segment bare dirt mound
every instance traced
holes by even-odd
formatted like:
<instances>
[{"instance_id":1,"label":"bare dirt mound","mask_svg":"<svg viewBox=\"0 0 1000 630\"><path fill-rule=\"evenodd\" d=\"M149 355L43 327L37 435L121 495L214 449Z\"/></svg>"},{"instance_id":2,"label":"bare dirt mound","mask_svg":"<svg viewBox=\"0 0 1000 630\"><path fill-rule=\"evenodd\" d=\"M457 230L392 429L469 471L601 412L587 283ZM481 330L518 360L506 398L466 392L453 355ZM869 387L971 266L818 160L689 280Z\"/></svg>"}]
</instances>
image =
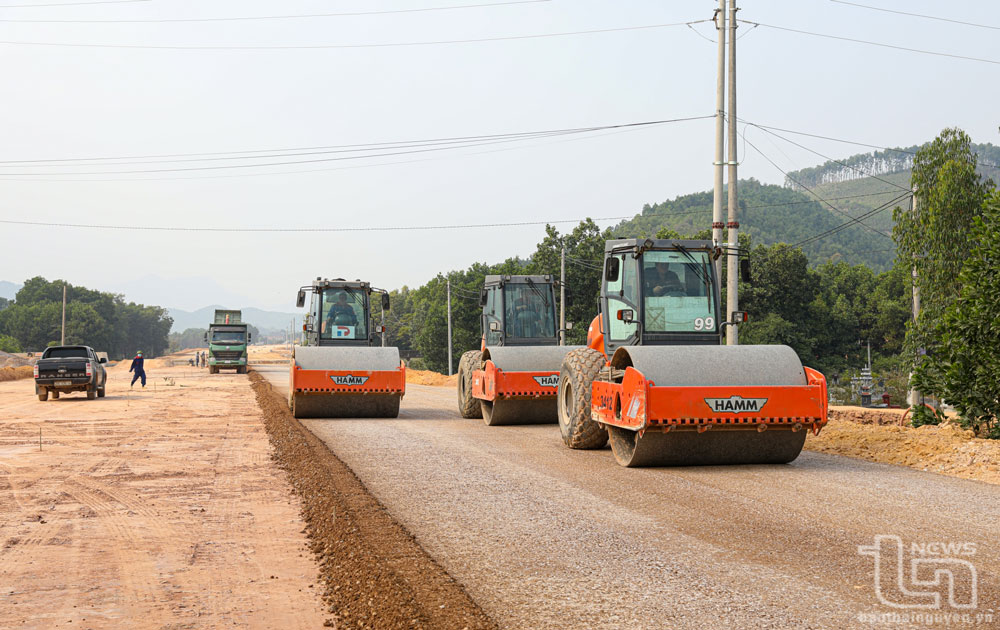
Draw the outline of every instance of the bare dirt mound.
<instances>
[{"instance_id":1,"label":"bare dirt mound","mask_svg":"<svg viewBox=\"0 0 1000 630\"><path fill-rule=\"evenodd\" d=\"M841 407L830 409L830 421L818 436L807 438L805 449L902 466L1000 485L1000 441L975 438L972 432L964 430L954 424L928 425L917 428L898 425L904 410L880 410Z\"/></svg>"},{"instance_id":2,"label":"bare dirt mound","mask_svg":"<svg viewBox=\"0 0 1000 630\"><path fill-rule=\"evenodd\" d=\"M408 368L406 372L406 382L414 384L422 385L448 387L455 387L457 384L457 375L447 376L433 371L425 370L414 370Z\"/></svg>"},{"instance_id":3,"label":"bare dirt mound","mask_svg":"<svg viewBox=\"0 0 1000 630\"><path fill-rule=\"evenodd\" d=\"M462 587L441 568L367 490L356 476L324 444L290 414L285 400L258 374L251 372L250 377L274 451L273 457L284 470L300 499L311 547L317 559L325 586L324 597L335 615L337 628L377 628L492 629L497 627L469 597Z\"/></svg>"},{"instance_id":4,"label":"bare dirt mound","mask_svg":"<svg viewBox=\"0 0 1000 630\"><path fill-rule=\"evenodd\" d=\"M0 382L16 380L33 377L33 366L21 366L19 367L4 367L0 368Z\"/></svg>"}]
</instances>

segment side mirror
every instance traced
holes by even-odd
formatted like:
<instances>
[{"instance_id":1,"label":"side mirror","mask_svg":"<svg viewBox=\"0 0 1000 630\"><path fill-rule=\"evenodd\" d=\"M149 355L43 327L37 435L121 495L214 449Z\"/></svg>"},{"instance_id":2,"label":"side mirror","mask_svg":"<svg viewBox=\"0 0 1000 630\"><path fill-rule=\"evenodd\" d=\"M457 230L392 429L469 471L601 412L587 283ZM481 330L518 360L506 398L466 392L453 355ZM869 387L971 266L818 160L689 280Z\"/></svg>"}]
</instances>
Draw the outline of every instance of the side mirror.
<instances>
[{"instance_id":1,"label":"side mirror","mask_svg":"<svg viewBox=\"0 0 1000 630\"><path fill-rule=\"evenodd\" d=\"M303 308L305 303L305 291L300 289L297 294L296 303L297 308Z\"/></svg>"},{"instance_id":2,"label":"side mirror","mask_svg":"<svg viewBox=\"0 0 1000 630\"><path fill-rule=\"evenodd\" d=\"M384 326L379 325L374 327L374 332L380 334L386 332L386 327Z\"/></svg>"},{"instance_id":3,"label":"side mirror","mask_svg":"<svg viewBox=\"0 0 1000 630\"><path fill-rule=\"evenodd\" d=\"M248 344L251 343L252 339L252 333L248 332L247 336L247 340Z\"/></svg>"},{"instance_id":4,"label":"side mirror","mask_svg":"<svg viewBox=\"0 0 1000 630\"><path fill-rule=\"evenodd\" d=\"M102 358L99 359L99 363L104 364L108 363L107 362L107 359L102 357Z\"/></svg>"},{"instance_id":5,"label":"side mirror","mask_svg":"<svg viewBox=\"0 0 1000 630\"><path fill-rule=\"evenodd\" d=\"M750 261L746 258L744 258L739 261L740 273L740 279L745 283L751 283Z\"/></svg>"},{"instance_id":6,"label":"side mirror","mask_svg":"<svg viewBox=\"0 0 1000 630\"><path fill-rule=\"evenodd\" d=\"M731 313L730 322L733 324L739 324L747 322L749 319L749 314L744 311L734 311Z\"/></svg>"},{"instance_id":7,"label":"side mirror","mask_svg":"<svg viewBox=\"0 0 1000 630\"><path fill-rule=\"evenodd\" d=\"M208 334L206 331L203 336L203 341L206 343L208 343Z\"/></svg>"},{"instance_id":8,"label":"side mirror","mask_svg":"<svg viewBox=\"0 0 1000 630\"><path fill-rule=\"evenodd\" d=\"M490 321L489 326L489 330L492 332L499 332L500 330L500 326L499 322L495 321Z\"/></svg>"},{"instance_id":9,"label":"side mirror","mask_svg":"<svg viewBox=\"0 0 1000 630\"><path fill-rule=\"evenodd\" d=\"M617 319L625 323L631 323L634 318L634 311L631 309L619 309L616 315Z\"/></svg>"},{"instance_id":10,"label":"side mirror","mask_svg":"<svg viewBox=\"0 0 1000 630\"><path fill-rule=\"evenodd\" d=\"M605 280L612 283L618 280L620 268L620 259L613 257L607 259L605 274Z\"/></svg>"},{"instance_id":11,"label":"side mirror","mask_svg":"<svg viewBox=\"0 0 1000 630\"><path fill-rule=\"evenodd\" d=\"M565 329L566 330L572 330L573 328L573 322L566 322Z\"/></svg>"},{"instance_id":12,"label":"side mirror","mask_svg":"<svg viewBox=\"0 0 1000 630\"><path fill-rule=\"evenodd\" d=\"M479 307L486 307L488 297L487 293L487 289L484 288L480 290L479 303Z\"/></svg>"}]
</instances>

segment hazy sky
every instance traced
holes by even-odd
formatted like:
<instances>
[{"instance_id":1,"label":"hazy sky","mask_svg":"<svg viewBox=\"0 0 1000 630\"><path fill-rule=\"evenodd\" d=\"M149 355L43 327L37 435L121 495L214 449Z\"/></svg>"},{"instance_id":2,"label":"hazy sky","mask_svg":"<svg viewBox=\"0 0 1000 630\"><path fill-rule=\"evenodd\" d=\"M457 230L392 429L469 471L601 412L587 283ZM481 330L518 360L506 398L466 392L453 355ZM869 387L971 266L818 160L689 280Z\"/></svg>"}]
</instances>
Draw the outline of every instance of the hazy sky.
<instances>
[{"instance_id":1,"label":"hazy sky","mask_svg":"<svg viewBox=\"0 0 1000 630\"><path fill-rule=\"evenodd\" d=\"M556 0L501 6L377 15L203 23L0 23L0 161L262 150L396 141L602 125L713 114L716 47L685 26L561 37L425 46L290 50L164 50L16 45L10 41L172 46L370 44L482 38L662 24L710 18L717 3L707 0ZM33 177L25 173L182 168L235 162L195 162L147 165L0 165L0 219L151 226L364 227L570 220L631 215L649 203L712 187L713 122L702 120L581 138L547 139L451 151L293 166L139 174ZM39 275L126 294L129 299L190 310L216 301L292 311L295 289L317 275L362 278L386 288L421 284L437 272L532 253L544 226L405 232L238 234L46 228L0 224L0 281ZM914 144L931 138L945 126L960 125L978 142L997 142L1000 65L900 51L742 25L739 44L739 116L751 121L889 146ZM1000 61L998 31L871 11L826 0L744 0L740 15L744 20ZM153 0L145 2L40 8L0 8L0 20L166 19L409 9L483 3L491 0ZM1000 26L1000 3L858 0L868 4ZM751 129L749 139L787 170L814 165L822 159ZM780 184L781 174L750 150L739 174ZM816 151L843 157L862 150L857 147L797 137ZM44 4L46 0L0 0L0 5ZM700 35L715 37L712 24L693 25Z\"/></svg>"}]
</instances>

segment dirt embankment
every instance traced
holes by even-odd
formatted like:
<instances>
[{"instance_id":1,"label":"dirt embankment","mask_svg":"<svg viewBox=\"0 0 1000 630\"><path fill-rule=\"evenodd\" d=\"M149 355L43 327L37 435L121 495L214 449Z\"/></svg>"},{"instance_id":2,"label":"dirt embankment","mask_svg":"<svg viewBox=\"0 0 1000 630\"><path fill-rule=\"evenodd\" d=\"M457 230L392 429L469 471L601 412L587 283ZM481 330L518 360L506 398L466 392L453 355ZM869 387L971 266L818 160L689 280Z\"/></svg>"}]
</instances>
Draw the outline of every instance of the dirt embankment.
<instances>
[{"instance_id":1,"label":"dirt embankment","mask_svg":"<svg viewBox=\"0 0 1000 630\"><path fill-rule=\"evenodd\" d=\"M19 367L4 367L0 368L0 382L18 380L33 377L33 366L21 366Z\"/></svg>"},{"instance_id":2,"label":"dirt embankment","mask_svg":"<svg viewBox=\"0 0 1000 630\"><path fill-rule=\"evenodd\" d=\"M497 627L469 597L461 586L441 568L367 490L356 476L314 435L290 414L285 400L258 374L252 372L250 376L273 448L273 457L286 472L303 505L302 511L311 547L318 561L325 586L324 596L336 618L337 628L387 628L492 629Z\"/></svg>"},{"instance_id":3,"label":"dirt embankment","mask_svg":"<svg viewBox=\"0 0 1000 630\"><path fill-rule=\"evenodd\" d=\"M852 407L830 407L830 421L818 437L809 437L806 442L806 449L885 463L905 466L924 471L933 472L1000 485L1000 441L979 439L970 431L964 430L955 424L927 425L917 428L899 425L905 410L867 409Z\"/></svg>"},{"instance_id":4,"label":"dirt embankment","mask_svg":"<svg viewBox=\"0 0 1000 630\"><path fill-rule=\"evenodd\" d=\"M457 385L457 375L448 376L435 372L427 370L416 370L407 368L406 375L406 382L409 383L422 385L448 387L453 387Z\"/></svg>"}]
</instances>

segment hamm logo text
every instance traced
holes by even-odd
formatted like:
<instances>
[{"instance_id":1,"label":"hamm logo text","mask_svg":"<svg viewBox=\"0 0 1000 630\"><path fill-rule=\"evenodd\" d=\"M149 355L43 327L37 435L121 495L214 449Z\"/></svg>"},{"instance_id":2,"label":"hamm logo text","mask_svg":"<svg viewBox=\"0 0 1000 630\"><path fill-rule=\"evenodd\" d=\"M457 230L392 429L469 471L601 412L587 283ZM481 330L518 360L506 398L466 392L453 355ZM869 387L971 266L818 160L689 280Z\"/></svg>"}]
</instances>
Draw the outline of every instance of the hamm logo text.
<instances>
[{"instance_id":1,"label":"hamm logo text","mask_svg":"<svg viewBox=\"0 0 1000 630\"><path fill-rule=\"evenodd\" d=\"M347 386L362 385L368 380L369 376L338 375L335 375L330 377L335 384Z\"/></svg>"},{"instance_id":2,"label":"hamm logo text","mask_svg":"<svg viewBox=\"0 0 1000 630\"><path fill-rule=\"evenodd\" d=\"M745 398L735 395L728 398L708 398L704 399L713 412L722 413L732 413L759 412L766 403L768 399L762 398Z\"/></svg>"}]
</instances>

